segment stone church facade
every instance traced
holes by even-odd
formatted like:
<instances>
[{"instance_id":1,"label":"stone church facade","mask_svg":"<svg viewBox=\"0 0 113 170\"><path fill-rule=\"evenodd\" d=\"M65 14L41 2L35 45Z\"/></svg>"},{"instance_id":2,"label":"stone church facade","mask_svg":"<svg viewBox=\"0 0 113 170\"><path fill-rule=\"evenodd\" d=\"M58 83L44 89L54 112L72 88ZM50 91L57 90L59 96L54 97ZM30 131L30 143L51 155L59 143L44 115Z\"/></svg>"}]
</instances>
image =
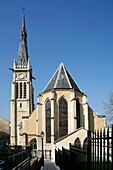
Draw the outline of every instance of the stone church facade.
<instances>
[{"instance_id":1,"label":"stone church facade","mask_svg":"<svg viewBox=\"0 0 113 170\"><path fill-rule=\"evenodd\" d=\"M18 55L18 60L13 62L13 68L11 69L13 72L13 76L11 88L11 109L10 113L11 117L11 126L10 145L20 145L24 146L31 145L35 147L36 149L41 150L41 143L40 132L44 130L44 150L49 150L53 151L55 147L61 148L63 146L68 148L69 143L73 143L79 138L82 145L87 135L87 131L89 128L92 132L97 129L105 127L105 117L97 115L90 107L88 103L88 98L86 94L82 92L63 63L60 64L60 65L50 80L42 93L38 95L37 104L38 105L34 106L34 90L32 85L32 81L34 78L32 75L32 68L30 64L30 60L28 55L27 42L27 34L25 24L25 16L23 16L22 21L22 26L20 36L20 43Z\"/></svg>"}]
</instances>

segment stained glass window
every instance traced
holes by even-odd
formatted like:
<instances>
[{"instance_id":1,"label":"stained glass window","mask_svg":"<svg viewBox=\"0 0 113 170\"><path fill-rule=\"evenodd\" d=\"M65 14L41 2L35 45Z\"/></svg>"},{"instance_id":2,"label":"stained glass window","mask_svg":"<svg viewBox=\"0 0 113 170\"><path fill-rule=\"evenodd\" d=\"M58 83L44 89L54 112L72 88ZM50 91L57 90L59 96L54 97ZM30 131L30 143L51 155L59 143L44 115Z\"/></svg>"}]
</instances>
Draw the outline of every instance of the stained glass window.
<instances>
[{"instance_id":1,"label":"stained glass window","mask_svg":"<svg viewBox=\"0 0 113 170\"><path fill-rule=\"evenodd\" d=\"M59 137L61 137L67 134L68 134L68 109L67 102L64 98L60 98L62 99L59 101Z\"/></svg>"},{"instance_id":2,"label":"stained glass window","mask_svg":"<svg viewBox=\"0 0 113 170\"><path fill-rule=\"evenodd\" d=\"M77 122L77 128L80 128L80 104L78 100L76 100L76 110Z\"/></svg>"},{"instance_id":3,"label":"stained glass window","mask_svg":"<svg viewBox=\"0 0 113 170\"><path fill-rule=\"evenodd\" d=\"M51 103L49 99L46 103L46 143L51 143Z\"/></svg>"}]
</instances>

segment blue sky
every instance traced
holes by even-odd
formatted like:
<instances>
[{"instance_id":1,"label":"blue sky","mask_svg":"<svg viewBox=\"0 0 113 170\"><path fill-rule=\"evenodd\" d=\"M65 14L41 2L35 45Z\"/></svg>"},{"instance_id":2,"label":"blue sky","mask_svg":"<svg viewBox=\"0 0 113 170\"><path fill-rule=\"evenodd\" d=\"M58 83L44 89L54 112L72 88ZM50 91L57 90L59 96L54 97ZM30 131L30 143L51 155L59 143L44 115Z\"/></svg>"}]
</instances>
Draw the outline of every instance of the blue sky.
<instances>
[{"instance_id":1,"label":"blue sky","mask_svg":"<svg viewBox=\"0 0 113 170\"><path fill-rule=\"evenodd\" d=\"M8 0L0 0L0 65L1 71L0 94L0 117L10 120L10 88L11 90L12 73L8 68L12 68L13 60L18 57L18 51L20 40L20 32L22 20L22 7L25 6L26 25L28 37L28 50L31 63L33 70L33 75L36 79L33 83L35 91L35 105L38 94L41 93L62 61L82 91L87 94L90 107L99 114L104 114L105 111L103 102L107 101L108 97L113 90L113 0Z\"/></svg>"}]
</instances>

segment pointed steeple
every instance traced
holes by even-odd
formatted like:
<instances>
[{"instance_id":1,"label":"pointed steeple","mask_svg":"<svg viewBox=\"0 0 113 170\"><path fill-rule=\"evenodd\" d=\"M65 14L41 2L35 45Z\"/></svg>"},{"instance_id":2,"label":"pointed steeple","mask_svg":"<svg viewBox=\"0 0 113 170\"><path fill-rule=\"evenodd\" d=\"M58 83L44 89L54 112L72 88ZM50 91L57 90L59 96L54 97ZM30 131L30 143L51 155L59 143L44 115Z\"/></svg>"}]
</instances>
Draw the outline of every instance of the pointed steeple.
<instances>
[{"instance_id":1,"label":"pointed steeple","mask_svg":"<svg viewBox=\"0 0 113 170\"><path fill-rule=\"evenodd\" d=\"M20 43L18 55L18 65L20 66L21 65L22 66L27 65L28 61L28 55L27 40L27 34L25 24L25 16L23 13L22 22L22 26L20 34Z\"/></svg>"},{"instance_id":2,"label":"pointed steeple","mask_svg":"<svg viewBox=\"0 0 113 170\"><path fill-rule=\"evenodd\" d=\"M46 87L45 86L44 92L47 91L55 89L73 89L77 91L81 92L81 91L74 80L65 67L63 63L62 62L56 71L53 76L50 80Z\"/></svg>"}]
</instances>

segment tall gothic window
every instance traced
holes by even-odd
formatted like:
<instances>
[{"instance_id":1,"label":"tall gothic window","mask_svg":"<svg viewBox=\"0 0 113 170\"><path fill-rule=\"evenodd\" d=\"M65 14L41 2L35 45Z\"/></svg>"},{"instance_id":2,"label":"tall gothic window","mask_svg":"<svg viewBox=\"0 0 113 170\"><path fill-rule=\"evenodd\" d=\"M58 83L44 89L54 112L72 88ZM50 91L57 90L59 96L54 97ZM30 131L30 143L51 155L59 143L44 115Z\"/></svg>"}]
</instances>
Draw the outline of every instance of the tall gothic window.
<instances>
[{"instance_id":1,"label":"tall gothic window","mask_svg":"<svg viewBox=\"0 0 113 170\"><path fill-rule=\"evenodd\" d=\"M26 82L24 82L24 98L26 98Z\"/></svg>"},{"instance_id":2,"label":"tall gothic window","mask_svg":"<svg viewBox=\"0 0 113 170\"><path fill-rule=\"evenodd\" d=\"M16 99L18 98L18 83L16 83L15 87L15 91Z\"/></svg>"},{"instance_id":3,"label":"tall gothic window","mask_svg":"<svg viewBox=\"0 0 113 170\"><path fill-rule=\"evenodd\" d=\"M59 137L61 137L67 134L68 134L68 109L67 102L64 98L60 98L62 99L59 101Z\"/></svg>"},{"instance_id":4,"label":"tall gothic window","mask_svg":"<svg viewBox=\"0 0 113 170\"><path fill-rule=\"evenodd\" d=\"M78 100L76 100L76 110L77 122L77 128L80 128L80 104Z\"/></svg>"},{"instance_id":5,"label":"tall gothic window","mask_svg":"<svg viewBox=\"0 0 113 170\"><path fill-rule=\"evenodd\" d=\"M49 99L46 103L46 143L51 143L51 103Z\"/></svg>"},{"instance_id":6,"label":"tall gothic window","mask_svg":"<svg viewBox=\"0 0 113 170\"><path fill-rule=\"evenodd\" d=\"M20 84L20 98L22 98L22 81Z\"/></svg>"}]
</instances>

